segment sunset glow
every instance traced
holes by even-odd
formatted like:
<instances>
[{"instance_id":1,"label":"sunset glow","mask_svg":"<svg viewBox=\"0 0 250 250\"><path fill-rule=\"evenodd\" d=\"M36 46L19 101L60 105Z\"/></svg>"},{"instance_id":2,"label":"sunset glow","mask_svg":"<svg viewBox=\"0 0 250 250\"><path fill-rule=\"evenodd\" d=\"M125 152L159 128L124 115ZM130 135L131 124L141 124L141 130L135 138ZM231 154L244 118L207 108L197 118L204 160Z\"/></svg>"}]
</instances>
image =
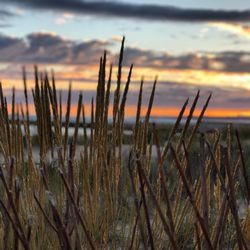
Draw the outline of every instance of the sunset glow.
<instances>
[{"instance_id":1,"label":"sunset glow","mask_svg":"<svg viewBox=\"0 0 250 250\"><path fill-rule=\"evenodd\" d=\"M145 81L144 87L143 104L146 108L153 81L157 76L158 80L153 116L176 116L181 106L187 98L193 99L199 89L203 100L212 92L212 99L206 115L212 117L232 117L249 116L248 108L250 93L250 19L247 11L250 4L243 0L214 3L203 1L202 5L195 1L187 2L182 0L176 1L169 1L167 6L163 0L151 1L131 0L119 1L108 1L106 10L94 0L90 11L87 2L80 0L76 2L82 7L78 10L73 3L58 5L53 2L43 3L39 1L32 2L12 1L0 1L3 10L0 14L0 80L4 90L10 98L13 86L17 92L17 98L21 103L23 86L22 77L22 66L26 68L29 89L34 88L34 65L37 65L41 72L55 72L57 88L62 91L64 96L71 82L74 95L73 103L76 103L79 92L83 93L86 106L90 105L90 99L94 97L97 84L100 58L105 50L107 54L107 70L112 62L113 68L111 94L115 92L116 85L118 57L122 36L126 35L125 49L123 61L123 69L122 88L126 82L129 66L134 64L128 100L129 107L127 111L128 116L134 116L135 109L141 78ZM172 7L182 13L169 14ZM148 8L150 3L153 7L150 16ZM159 14L157 5L160 6L164 14ZM228 15L227 10L236 14L232 17ZM205 18L199 15L204 12L208 13ZM123 9L114 10L121 5ZM137 12L139 5L141 10ZM130 12L133 7L134 13Z\"/></svg>"}]
</instances>

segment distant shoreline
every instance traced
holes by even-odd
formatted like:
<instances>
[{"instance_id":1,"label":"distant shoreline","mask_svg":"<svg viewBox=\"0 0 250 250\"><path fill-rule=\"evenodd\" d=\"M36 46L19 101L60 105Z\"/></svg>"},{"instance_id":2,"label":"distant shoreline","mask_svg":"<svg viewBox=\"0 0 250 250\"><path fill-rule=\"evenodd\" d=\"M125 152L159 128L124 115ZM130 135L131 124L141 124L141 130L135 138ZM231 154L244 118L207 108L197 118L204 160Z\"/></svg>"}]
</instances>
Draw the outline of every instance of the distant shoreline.
<instances>
[{"instance_id":1,"label":"distant shoreline","mask_svg":"<svg viewBox=\"0 0 250 250\"><path fill-rule=\"evenodd\" d=\"M250 125L250 117L203 117L202 122L203 123L216 124L220 125L227 124L248 125ZM178 117L155 117L154 116L150 117L150 123L155 123L161 125L171 125L175 123L177 118ZM129 117L125 118L125 124L132 125L135 121L135 117ZM36 117L34 116L30 116L30 121L33 125L36 121ZM199 117L193 117L191 121L191 124L195 124L198 118ZM75 123L74 118L70 120L70 124L68 125L73 126ZM89 124L90 122L90 117L86 117L86 123ZM187 117L183 117L181 123L185 122ZM109 122L112 122L112 118L109 118ZM63 122L64 124L65 120L63 117ZM79 123L82 124L82 122Z\"/></svg>"}]
</instances>

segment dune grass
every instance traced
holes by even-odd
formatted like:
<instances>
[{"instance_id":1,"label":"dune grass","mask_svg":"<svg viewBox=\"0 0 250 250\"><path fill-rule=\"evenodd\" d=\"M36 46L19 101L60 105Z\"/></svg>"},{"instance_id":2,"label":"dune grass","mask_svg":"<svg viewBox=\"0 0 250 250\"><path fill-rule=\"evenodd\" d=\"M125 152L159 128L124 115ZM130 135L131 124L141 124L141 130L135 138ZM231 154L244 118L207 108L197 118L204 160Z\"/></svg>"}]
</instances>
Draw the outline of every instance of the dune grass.
<instances>
[{"instance_id":1,"label":"dune grass","mask_svg":"<svg viewBox=\"0 0 250 250\"><path fill-rule=\"evenodd\" d=\"M250 195L249 172L239 134L229 125L225 143L218 130L201 132L199 128L210 100L209 95L195 125L190 124L200 96L199 91L193 101L184 125L180 123L188 107L189 99L185 102L173 126L162 146L157 126L149 121L153 105L157 79L153 82L146 115L142 116L141 111L143 91L143 80L141 84L138 99L136 117L129 146L129 157L125 161L123 155L124 129L126 102L132 75L133 65L131 65L124 88L122 88L122 67L124 44L123 39L119 58L117 80L113 81L112 65L108 68L106 61L106 53L100 60L99 75L95 101L92 99L91 122L87 125L82 93L79 94L77 113L75 119L73 136L69 136L69 127L72 119L71 108L71 87L69 85L66 114L62 113L62 98L57 90L55 78L38 72L35 68L35 86L32 92L33 100L28 99L25 69L23 75L25 101L18 105L15 100L15 92L13 88L12 103L7 103L1 83L0 88L0 152L1 156L0 175L0 239L1 249L247 249L250 244ZM31 100L35 105L38 145L35 144L30 131L31 121L28 107ZM238 213L239 200L245 204L246 210L243 216ZM156 148L157 164L152 164L152 153ZM34 155L34 146L39 148L39 161ZM114 99L110 96L112 84L115 84ZM191 156L195 154L198 158L198 163L194 164ZM112 117L107 117L112 104ZM84 137L79 141L79 130ZM90 127L90 136L86 133ZM80 146L80 157L77 153Z\"/></svg>"}]
</instances>

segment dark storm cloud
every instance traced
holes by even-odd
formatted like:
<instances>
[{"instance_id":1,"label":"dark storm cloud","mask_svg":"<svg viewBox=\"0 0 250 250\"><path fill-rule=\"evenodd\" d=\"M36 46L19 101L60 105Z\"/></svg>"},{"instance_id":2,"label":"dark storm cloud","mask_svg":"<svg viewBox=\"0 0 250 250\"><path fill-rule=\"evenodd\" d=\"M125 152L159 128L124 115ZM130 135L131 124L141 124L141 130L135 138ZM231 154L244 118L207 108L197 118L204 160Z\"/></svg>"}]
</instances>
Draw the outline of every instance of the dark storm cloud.
<instances>
[{"instance_id":1,"label":"dark storm cloud","mask_svg":"<svg viewBox=\"0 0 250 250\"><path fill-rule=\"evenodd\" d=\"M50 33L40 33L38 32L30 34L26 37L21 39L22 38L11 37L1 34L0 35L0 61L3 62L28 63L55 64L68 64L81 65L98 63L100 55L102 55L105 47L107 47L110 43L102 41L96 40L82 42L74 42L63 38L57 35Z\"/></svg>"},{"instance_id":2,"label":"dark storm cloud","mask_svg":"<svg viewBox=\"0 0 250 250\"><path fill-rule=\"evenodd\" d=\"M200 52L196 53L190 53L176 56L165 53L156 53L155 51L147 50L142 50L138 48L126 48L125 51L125 65L135 61L137 65L145 67L151 67L161 69L187 69L204 70L208 70L228 72L249 72L250 66L250 52L243 51L239 52L230 51L213 53Z\"/></svg>"},{"instance_id":3,"label":"dark storm cloud","mask_svg":"<svg viewBox=\"0 0 250 250\"><path fill-rule=\"evenodd\" d=\"M163 5L149 4L132 4L123 2L111 1L107 1L61 0L11 0L13 1L3 0L0 2L11 4L16 4L35 9L39 9L71 12L81 14L101 15L110 16L141 19L148 20L159 20L164 21L168 20L173 21L183 21L198 22L203 21L207 22L212 21L221 21L225 22L240 21L250 21L250 10L226 10L204 9L191 9L181 8Z\"/></svg>"},{"instance_id":4,"label":"dark storm cloud","mask_svg":"<svg viewBox=\"0 0 250 250\"><path fill-rule=\"evenodd\" d=\"M5 35L0 34L0 50L2 50L8 47L14 46L21 41L23 40L17 38L8 36L3 36Z\"/></svg>"},{"instance_id":5,"label":"dark storm cloud","mask_svg":"<svg viewBox=\"0 0 250 250\"><path fill-rule=\"evenodd\" d=\"M118 59L118 54L112 54L109 48L112 44L111 42L98 40L93 40L77 42L65 39L61 36L50 33L38 33L32 33L23 38L11 37L0 33L0 62L8 62L24 64L54 64L77 65L89 65L98 64L100 57L106 49L110 59L114 62ZM250 52L237 52L229 51L225 52L209 53L204 52L175 55L161 52L156 52L152 50L143 50L138 48L126 47L124 55L124 65L128 66L130 63L135 63L137 67L147 67L165 70L166 69L180 69L209 70L221 72L249 72L250 66Z\"/></svg>"},{"instance_id":6,"label":"dark storm cloud","mask_svg":"<svg viewBox=\"0 0 250 250\"><path fill-rule=\"evenodd\" d=\"M6 10L0 10L0 20L3 20L9 17L14 17L12 16L16 15L11 12ZM1 0L0 2L1 4Z\"/></svg>"},{"instance_id":7,"label":"dark storm cloud","mask_svg":"<svg viewBox=\"0 0 250 250\"><path fill-rule=\"evenodd\" d=\"M0 10L0 28L5 28L10 26L9 23L7 23L10 17L11 18L15 16L15 14L9 11L5 10L1 9L3 10ZM1 4L1 0L0 2Z\"/></svg>"}]
</instances>

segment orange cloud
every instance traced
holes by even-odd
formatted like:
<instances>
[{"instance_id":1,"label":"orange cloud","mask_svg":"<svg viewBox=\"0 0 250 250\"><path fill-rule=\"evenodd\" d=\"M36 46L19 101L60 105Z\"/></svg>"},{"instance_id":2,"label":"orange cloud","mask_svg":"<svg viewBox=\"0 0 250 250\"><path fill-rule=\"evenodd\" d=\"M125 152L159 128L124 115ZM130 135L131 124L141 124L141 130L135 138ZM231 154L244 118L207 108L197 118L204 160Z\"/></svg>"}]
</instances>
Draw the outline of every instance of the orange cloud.
<instances>
[{"instance_id":1,"label":"orange cloud","mask_svg":"<svg viewBox=\"0 0 250 250\"><path fill-rule=\"evenodd\" d=\"M141 68L137 67L133 72L132 79L131 90L137 90L139 86L134 85L133 87L133 82L137 82L141 80L142 76L146 79L144 80L154 82L155 76L159 76L159 81L166 82L171 82L183 84L200 86L223 87L235 87L250 90L250 73L244 73L225 72L206 70L193 70L173 69L169 69ZM68 83L71 81L73 84L74 89L85 90L95 90L98 76L96 75L97 66L89 69L84 66L85 70L81 69L79 66L77 71L75 71L74 67L69 67L65 66L59 69L56 73L57 82L58 89L68 89ZM22 89L23 85L22 81L14 79L2 79L2 81L4 88L10 88L14 87L18 89ZM30 88L34 87L34 81L29 79L28 83L28 87ZM123 83L127 82L126 81L127 76L126 74L128 69L124 69ZM114 84L116 80L116 73L117 69L114 67L113 80ZM59 78L57 76L61 77Z\"/></svg>"},{"instance_id":2,"label":"orange cloud","mask_svg":"<svg viewBox=\"0 0 250 250\"><path fill-rule=\"evenodd\" d=\"M133 104L136 103L139 84L142 74L149 83L147 81L144 86L144 97L148 99L148 94L151 90L155 76L159 75L159 83L156 90L158 95L155 100L156 105L152 111L152 116L165 117L170 117L177 116L179 112L178 106L188 97L192 97L196 90L200 87L202 94L207 95L208 92L215 90L216 94L213 97L212 104L212 108L208 108L206 115L212 117L227 117L250 116L250 111L245 109L248 102L248 96L250 92L250 73L242 72L227 72L207 70L189 69L169 69L146 67L135 67L132 77L128 99L128 105L126 109L126 114L129 118L135 116L136 108ZM96 72L98 72L98 65L84 66L76 66L56 65L55 70L57 88L61 90L68 90L70 78L72 81L72 88L76 93L82 91L86 96L93 95L96 89L98 76ZM10 79L2 79L2 84L4 89L9 89L14 86L17 90L23 90L23 85L22 80ZM116 83L117 67L113 68L113 78L111 91L115 90ZM126 82L128 72L128 68L124 66L122 83ZM28 89L34 88L34 81L32 75L32 79L28 79ZM86 113L90 115L90 107L85 98L86 106ZM76 114L76 106L72 106L72 114ZM142 106L142 114L146 113L147 107ZM35 114L34 109L31 104L30 108L32 114ZM198 109L194 115L198 115L200 110ZM74 98L73 103L78 102ZM18 102L21 101L20 96ZM173 83L172 85L167 83Z\"/></svg>"},{"instance_id":3,"label":"orange cloud","mask_svg":"<svg viewBox=\"0 0 250 250\"><path fill-rule=\"evenodd\" d=\"M175 69L165 69L143 68L137 68L134 72L133 79L139 80L142 74L145 78L149 80L153 80L156 75L158 75L160 81L164 81L181 83L194 84L192 85L202 86L206 85L210 86L231 87L237 87L245 89L250 90L250 73L244 73L224 72L208 70Z\"/></svg>"},{"instance_id":4,"label":"orange cloud","mask_svg":"<svg viewBox=\"0 0 250 250\"><path fill-rule=\"evenodd\" d=\"M228 31L234 34L250 39L250 26L243 24L245 25L234 23L230 23L216 22L212 22L214 23L209 23L208 25L216 28L220 30L223 30Z\"/></svg>"}]
</instances>

